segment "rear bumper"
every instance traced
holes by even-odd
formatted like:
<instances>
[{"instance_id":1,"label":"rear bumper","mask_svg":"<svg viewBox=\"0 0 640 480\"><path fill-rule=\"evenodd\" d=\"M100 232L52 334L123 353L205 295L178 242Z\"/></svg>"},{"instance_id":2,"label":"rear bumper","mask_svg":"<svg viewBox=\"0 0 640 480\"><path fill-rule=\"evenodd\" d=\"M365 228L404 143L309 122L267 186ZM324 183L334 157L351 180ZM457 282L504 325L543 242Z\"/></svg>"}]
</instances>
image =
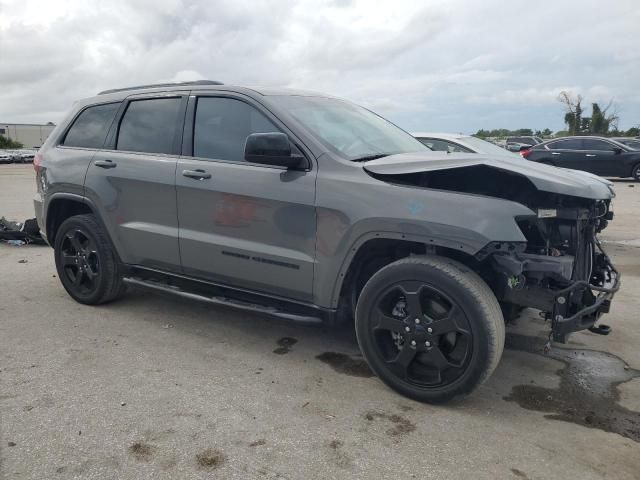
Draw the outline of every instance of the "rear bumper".
<instances>
[{"instance_id":1,"label":"rear bumper","mask_svg":"<svg viewBox=\"0 0 640 480\"><path fill-rule=\"evenodd\" d=\"M49 244L49 242L46 236L46 227L44 219L44 204L43 199L40 193L36 193L33 199L35 215L38 225L40 232L41 237Z\"/></svg>"}]
</instances>

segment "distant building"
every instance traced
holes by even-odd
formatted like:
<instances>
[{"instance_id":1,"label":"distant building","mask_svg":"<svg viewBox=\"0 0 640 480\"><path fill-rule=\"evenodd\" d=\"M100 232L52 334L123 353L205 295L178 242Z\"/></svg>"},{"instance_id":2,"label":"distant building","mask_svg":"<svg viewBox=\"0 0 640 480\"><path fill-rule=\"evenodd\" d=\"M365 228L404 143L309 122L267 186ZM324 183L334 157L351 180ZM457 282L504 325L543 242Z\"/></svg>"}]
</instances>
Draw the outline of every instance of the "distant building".
<instances>
[{"instance_id":1,"label":"distant building","mask_svg":"<svg viewBox=\"0 0 640 480\"><path fill-rule=\"evenodd\" d=\"M55 127L55 125L51 123L45 124L32 124L4 123L0 122L0 134L12 140L22 143L25 148L39 148L44 142L48 136Z\"/></svg>"}]
</instances>

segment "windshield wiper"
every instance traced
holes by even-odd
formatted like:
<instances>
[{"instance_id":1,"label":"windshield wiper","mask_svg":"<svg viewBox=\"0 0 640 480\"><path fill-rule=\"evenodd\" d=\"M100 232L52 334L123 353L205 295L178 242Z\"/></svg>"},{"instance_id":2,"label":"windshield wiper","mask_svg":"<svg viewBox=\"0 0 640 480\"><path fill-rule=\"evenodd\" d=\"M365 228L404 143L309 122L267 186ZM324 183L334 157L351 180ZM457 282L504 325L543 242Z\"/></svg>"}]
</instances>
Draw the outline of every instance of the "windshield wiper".
<instances>
[{"instance_id":1,"label":"windshield wiper","mask_svg":"<svg viewBox=\"0 0 640 480\"><path fill-rule=\"evenodd\" d=\"M356 162L361 162L373 160L385 157L391 155L390 153L380 153L376 154L372 154L352 159L351 161Z\"/></svg>"}]
</instances>

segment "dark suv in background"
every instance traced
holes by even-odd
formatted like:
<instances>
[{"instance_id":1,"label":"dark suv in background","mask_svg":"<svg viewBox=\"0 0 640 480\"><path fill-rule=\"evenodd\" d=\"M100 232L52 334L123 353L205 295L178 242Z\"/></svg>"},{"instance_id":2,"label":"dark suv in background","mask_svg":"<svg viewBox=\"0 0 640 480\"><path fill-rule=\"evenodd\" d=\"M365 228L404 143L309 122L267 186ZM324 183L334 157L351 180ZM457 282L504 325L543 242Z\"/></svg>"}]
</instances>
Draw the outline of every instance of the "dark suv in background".
<instances>
[{"instance_id":1,"label":"dark suv in background","mask_svg":"<svg viewBox=\"0 0 640 480\"><path fill-rule=\"evenodd\" d=\"M601 176L626 178L631 177L640 182L640 151L608 138L591 136L577 136L555 139L539 144L530 149L519 152L522 156L528 160L555 166L585 171Z\"/></svg>"},{"instance_id":2,"label":"dark suv in background","mask_svg":"<svg viewBox=\"0 0 640 480\"><path fill-rule=\"evenodd\" d=\"M526 306L543 311L555 340L564 341L569 333L595 325L619 286L618 275L596 238L612 217L609 204L614 192L607 183L589 175L508 159L461 153L432 152L404 131L366 109L329 96L294 91L240 88L207 81L106 91L77 103L46 141L33 162L37 173L36 213L41 231L53 248L59 278L69 295L79 302L93 305L113 301L131 285L304 322L354 322L358 343L371 369L396 391L421 401L441 402L470 392L490 375L501 357L505 338L505 321Z\"/></svg>"}]
</instances>

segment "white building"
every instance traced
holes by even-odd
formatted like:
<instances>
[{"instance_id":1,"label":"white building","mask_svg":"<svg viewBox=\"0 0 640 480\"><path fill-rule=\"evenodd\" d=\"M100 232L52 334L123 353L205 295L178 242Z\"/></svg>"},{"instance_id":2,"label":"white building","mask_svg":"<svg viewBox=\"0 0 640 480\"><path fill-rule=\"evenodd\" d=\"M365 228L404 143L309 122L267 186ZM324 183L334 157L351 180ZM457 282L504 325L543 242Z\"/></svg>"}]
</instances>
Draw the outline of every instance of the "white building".
<instances>
[{"instance_id":1,"label":"white building","mask_svg":"<svg viewBox=\"0 0 640 480\"><path fill-rule=\"evenodd\" d=\"M44 142L55 126L54 124L32 124L4 123L0 122L0 134L12 140L22 143L25 148L39 148Z\"/></svg>"}]
</instances>

